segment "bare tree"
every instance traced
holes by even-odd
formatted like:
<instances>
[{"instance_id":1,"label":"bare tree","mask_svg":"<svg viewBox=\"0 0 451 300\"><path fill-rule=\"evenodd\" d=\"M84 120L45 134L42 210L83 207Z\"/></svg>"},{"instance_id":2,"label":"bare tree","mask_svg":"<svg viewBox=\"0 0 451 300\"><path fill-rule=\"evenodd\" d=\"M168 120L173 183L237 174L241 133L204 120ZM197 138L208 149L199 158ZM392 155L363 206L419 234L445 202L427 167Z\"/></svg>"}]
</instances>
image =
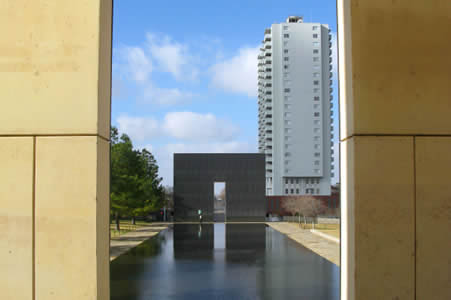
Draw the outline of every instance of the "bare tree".
<instances>
[{"instance_id":1,"label":"bare tree","mask_svg":"<svg viewBox=\"0 0 451 300\"><path fill-rule=\"evenodd\" d=\"M219 200L225 200L226 195L225 194L225 188L223 188L220 192L217 197Z\"/></svg>"},{"instance_id":2,"label":"bare tree","mask_svg":"<svg viewBox=\"0 0 451 300\"><path fill-rule=\"evenodd\" d=\"M173 187L169 186L165 186L164 188L165 204L168 209L172 210L174 207L173 191Z\"/></svg>"},{"instance_id":3,"label":"bare tree","mask_svg":"<svg viewBox=\"0 0 451 300\"><path fill-rule=\"evenodd\" d=\"M289 213L293 215L298 214L301 216L311 217L315 217L324 211L325 207L322 201L311 196L289 196L284 198L282 202L282 208Z\"/></svg>"}]
</instances>

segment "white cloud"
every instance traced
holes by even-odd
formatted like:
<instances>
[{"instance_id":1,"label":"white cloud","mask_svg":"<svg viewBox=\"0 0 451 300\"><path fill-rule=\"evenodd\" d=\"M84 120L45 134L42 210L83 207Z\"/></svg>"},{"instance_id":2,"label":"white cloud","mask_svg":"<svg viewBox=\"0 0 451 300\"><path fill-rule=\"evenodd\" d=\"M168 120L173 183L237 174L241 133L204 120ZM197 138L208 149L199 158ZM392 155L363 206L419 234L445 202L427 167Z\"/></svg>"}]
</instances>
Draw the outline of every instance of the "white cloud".
<instances>
[{"instance_id":1,"label":"white cloud","mask_svg":"<svg viewBox=\"0 0 451 300\"><path fill-rule=\"evenodd\" d=\"M170 73L178 80L193 80L197 78L199 73L198 69L192 64L192 57L189 52L189 48L186 44L182 44L172 40L169 36L160 37L149 33L147 36L147 41L148 49L152 57L157 63L161 70Z\"/></svg>"},{"instance_id":2,"label":"white cloud","mask_svg":"<svg viewBox=\"0 0 451 300\"><path fill-rule=\"evenodd\" d=\"M192 93L187 91L183 91L177 88L160 88L149 82L143 90L143 100L159 106L173 106L179 104L184 103L191 99L195 95Z\"/></svg>"},{"instance_id":3,"label":"white cloud","mask_svg":"<svg viewBox=\"0 0 451 300\"><path fill-rule=\"evenodd\" d=\"M139 47L123 47L118 50L120 60L126 64L123 69L128 77L131 77L132 80L139 82L144 82L148 80L149 76L153 69L151 59L147 55L143 49Z\"/></svg>"},{"instance_id":4,"label":"white cloud","mask_svg":"<svg viewBox=\"0 0 451 300\"><path fill-rule=\"evenodd\" d=\"M145 117L135 117L124 115L120 116L117 120L119 131L127 134L134 140L141 142L147 139L162 137L168 137L181 140L192 141L200 143L219 142L231 141L236 137L239 132L239 127L226 120L218 118L211 113L203 114L186 111L187 112L170 112L166 114L163 120L159 121L153 118ZM227 144L227 147L232 147L234 144Z\"/></svg>"},{"instance_id":5,"label":"white cloud","mask_svg":"<svg viewBox=\"0 0 451 300\"><path fill-rule=\"evenodd\" d=\"M166 133L175 138L196 141L210 141L219 140L221 141L230 140L238 134L239 130L236 126L226 120L219 119L211 113L202 114L191 112L173 112L166 114L163 127Z\"/></svg>"},{"instance_id":6,"label":"white cloud","mask_svg":"<svg viewBox=\"0 0 451 300\"><path fill-rule=\"evenodd\" d=\"M258 61L259 47L244 47L239 50L236 56L218 63L211 68L213 75L212 82L214 86L230 92L247 94L250 97L256 97L257 93L257 78L258 70L257 72Z\"/></svg>"},{"instance_id":7,"label":"white cloud","mask_svg":"<svg viewBox=\"0 0 451 300\"><path fill-rule=\"evenodd\" d=\"M124 115L118 118L117 121L118 125L118 129L121 133L125 133L131 137L132 141L142 141L148 139L153 138L159 135L160 133L158 121L152 118L131 117Z\"/></svg>"}]
</instances>

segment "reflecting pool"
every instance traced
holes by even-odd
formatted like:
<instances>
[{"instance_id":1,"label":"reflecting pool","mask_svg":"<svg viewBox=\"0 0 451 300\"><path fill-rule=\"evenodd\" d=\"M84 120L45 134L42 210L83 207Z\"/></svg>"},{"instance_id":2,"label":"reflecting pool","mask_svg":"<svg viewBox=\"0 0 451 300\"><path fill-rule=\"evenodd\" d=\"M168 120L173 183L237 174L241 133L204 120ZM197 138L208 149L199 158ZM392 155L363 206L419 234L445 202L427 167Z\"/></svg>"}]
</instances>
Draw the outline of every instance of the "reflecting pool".
<instances>
[{"instance_id":1,"label":"reflecting pool","mask_svg":"<svg viewBox=\"0 0 451 300\"><path fill-rule=\"evenodd\" d=\"M338 267L264 224L176 224L111 262L111 300L177 299L210 300L217 299L232 300L277 299L339 300L339 271Z\"/></svg>"}]
</instances>

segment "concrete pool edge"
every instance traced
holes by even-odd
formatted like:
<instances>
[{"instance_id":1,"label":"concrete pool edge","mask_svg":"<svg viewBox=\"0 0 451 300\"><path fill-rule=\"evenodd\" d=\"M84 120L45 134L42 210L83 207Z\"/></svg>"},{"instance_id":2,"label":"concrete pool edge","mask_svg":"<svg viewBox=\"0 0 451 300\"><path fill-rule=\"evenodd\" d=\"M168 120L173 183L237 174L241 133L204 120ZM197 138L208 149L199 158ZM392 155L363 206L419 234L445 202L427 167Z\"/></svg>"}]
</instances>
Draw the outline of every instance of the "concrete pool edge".
<instances>
[{"instance_id":1,"label":"concrete pool edge","mask_svg":"<svg viewBox=\"0 0 451 300\"><path fill-rule=\"evenodd\" d=\"M313 233L308 230L301 229L292 224L285 222L266 222L266 224L281 233L317 254L336 265L340 267L340 244L331 241Z\"/></svg>"},{"instance_id":2,"label":"concrete pool edge","mask_svg":"<svg viewBox=\"0 0 451 300\"><path fill-rule=\"evenodd\" d=\"M110 242L110 262L122 255L126 253L130 250L136 247L145 241L155 236L168 227L171 223L154 223L156 224L145 225L141 226L136 230L111 239Z\"/></svg>"}]
</instances>

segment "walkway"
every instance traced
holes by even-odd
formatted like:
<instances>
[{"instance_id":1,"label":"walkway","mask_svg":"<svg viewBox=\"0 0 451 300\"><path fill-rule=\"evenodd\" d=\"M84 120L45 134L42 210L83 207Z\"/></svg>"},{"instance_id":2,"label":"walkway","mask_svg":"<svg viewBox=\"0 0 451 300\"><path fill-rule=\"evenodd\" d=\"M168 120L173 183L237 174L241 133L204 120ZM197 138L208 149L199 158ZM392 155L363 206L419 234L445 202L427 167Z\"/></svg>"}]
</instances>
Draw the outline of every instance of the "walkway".
<instances>
[{"instance_id":1,"label":"walkway","mask_svg":"<svg viewBox=\"0 0 451 300\"><path fill-rule=\"evenodd\" d=\"M285 222L268 222L267 224L276 230L286 235L290 238L301 244L305 247L316 253L326 259L338 266L340 265L340 245L336 243L313 233L308 230L304 230L299 228L298 224L289 223Z\"/></svg>"},{"instance_id":2,"label":"walkway","mask_svg":"<svg viewBox=\"0 0 451 300\"><path fill-rule=\"evenodd\" d=\"M168 227L168 223L152 223L154 224L145 225L138 227L137 231L132 231L117 237L111 238L110 245L110 261L114 260L114 259L140 244L146 240L156 235L161 231Z\"/></svg>"}]
</instances>

